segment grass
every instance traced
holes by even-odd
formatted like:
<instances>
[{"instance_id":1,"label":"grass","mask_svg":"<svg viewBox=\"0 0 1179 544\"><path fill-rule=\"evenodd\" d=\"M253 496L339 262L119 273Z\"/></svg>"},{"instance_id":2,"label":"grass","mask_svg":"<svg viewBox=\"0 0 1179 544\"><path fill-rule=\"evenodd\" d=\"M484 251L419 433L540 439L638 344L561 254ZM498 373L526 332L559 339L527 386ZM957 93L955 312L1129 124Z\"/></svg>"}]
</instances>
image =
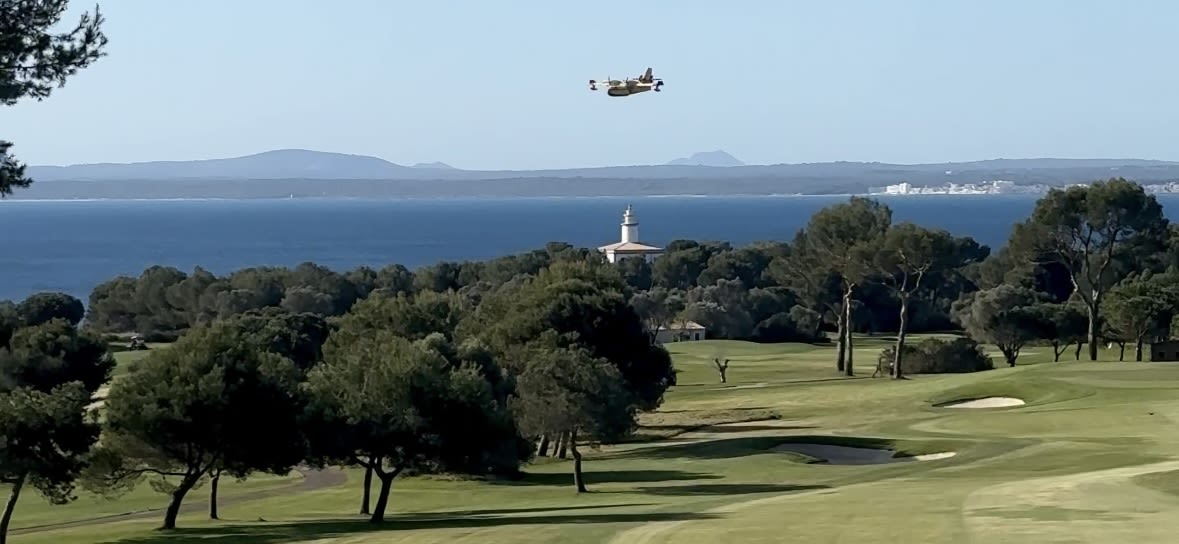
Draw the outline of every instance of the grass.
<instances>
[{"instance_id":1,"label":"grass","mask_svg":"<svg viewBox=\"0 0 1179 544\"><path fill-rule=\"evenodd\" d=\"M681 375L660 411L643 415L641 436L625 444L585 450L589 494L574 494L568 461L544 459L528 467L521 481L484 481L429 477L400 479L394 484L388 524L374 528L357 515L360 474L349 469L342 485L251 500L245 488L232 491L247 500L226 501L220 522L207 521L200 510L182 515L178 532L157 533L158 517L16 534L13 543L221 544L299 542L314 543L553 542L591 543L832 542L1002 542L1006 543L1171 542L1179 521L1172 513L1179 503L1179 365L1124 362L1053 362L1050 348L1028 348L1016 367L965 375L913 376L904 382L869 378L878 352L891 338L861 338L855 354L858 378L835 376L832 347L712 341L669 345ZM954 451L952 458L874 465L821 465L803 455L774 451L783 442L812 442L893 449L901 456ZM66 506L35 505L29 494L18 507L16 526L81 518L94 513L94 504L82 500ZM981 410L938 408L939 402L1007 395L1027 401L1024 407ZM164 497L144 489L138 495L104 506L114 510L164 505ZM727 384L721 384L711 361L717 355L731 359ZM1117 352L1102 350L1103 358L1116 359ZM260 481L248 485L287 485Z\"/></svg>"}]
</instances>

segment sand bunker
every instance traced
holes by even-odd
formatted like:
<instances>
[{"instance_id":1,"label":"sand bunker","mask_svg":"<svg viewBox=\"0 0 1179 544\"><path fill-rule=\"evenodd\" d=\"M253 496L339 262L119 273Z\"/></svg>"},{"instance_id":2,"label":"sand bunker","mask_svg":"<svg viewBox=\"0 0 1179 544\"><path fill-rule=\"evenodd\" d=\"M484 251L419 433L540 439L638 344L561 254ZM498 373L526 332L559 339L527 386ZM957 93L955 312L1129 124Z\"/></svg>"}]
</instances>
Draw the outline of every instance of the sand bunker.
<instances>
[{"instance_id":1,"label":"sand bunker","mask_svg":"<svg viewBox=\"0 0 1179 544\"><path fill-rule=\"evenodd\" d=\"M821 460L827 464L838 465L857 465L880 464L915 461L929 461L953 457L956 452L947 452L921 455L909 457L895 457L895 451L881 449L852 447L826 444L798 443L787 443L776 447L774 451L798 453Z\"/></svg>"},{"instance_id":2,"label":"sand bunker","mask_svg":"<svg viewBox=\"0 0 1179 544\"><path fill-rule=\"evenodd\" d=\"M990 408L997 408L1019 406L1025 405L1025 402L1021 399L1009 397L989 397L985 398L957 402L941 405L942 407L951 408L965 408L969 409Z\"/></svg>"}]
</instances>

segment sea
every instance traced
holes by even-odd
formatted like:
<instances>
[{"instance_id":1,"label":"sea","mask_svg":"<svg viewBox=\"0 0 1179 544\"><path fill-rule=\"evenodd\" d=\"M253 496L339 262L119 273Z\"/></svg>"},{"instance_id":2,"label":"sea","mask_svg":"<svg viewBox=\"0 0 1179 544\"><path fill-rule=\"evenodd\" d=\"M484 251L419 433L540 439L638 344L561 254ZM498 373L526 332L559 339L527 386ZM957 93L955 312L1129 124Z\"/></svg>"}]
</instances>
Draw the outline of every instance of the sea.
<instances>
[{"instance_id":1,"label":"sea","mask_svg":"<svg viewBox=\"0 0 1179 544\"><path fill-rule=\"evenodd\" d=\"M0 299L19 300L38 291L62 291L86 301L95 285L119 275L138 276L146 267L165 264L190 273L196 265L220 275L245 267L266 265L293 266L309 260L341 271L364 265L376 268L397 262L411 269L445 260L480 260L536 249L553 240L591 248L619 241L622 212L630 204L638 220L640 241L659 246L676 239L721 240L737 245L758 241L790 240L816 210L847 200L848 196L646 196L638 197L417 199L121 200L0 200ZM893 210L894 221L910 221L972 237L996 250L1006 242L1013 224L1029 216L1037 195L874 195ZM1179 208L1179 194L1159 194L1166 213L1173 221Z\"/></svg>"}]
</instances>

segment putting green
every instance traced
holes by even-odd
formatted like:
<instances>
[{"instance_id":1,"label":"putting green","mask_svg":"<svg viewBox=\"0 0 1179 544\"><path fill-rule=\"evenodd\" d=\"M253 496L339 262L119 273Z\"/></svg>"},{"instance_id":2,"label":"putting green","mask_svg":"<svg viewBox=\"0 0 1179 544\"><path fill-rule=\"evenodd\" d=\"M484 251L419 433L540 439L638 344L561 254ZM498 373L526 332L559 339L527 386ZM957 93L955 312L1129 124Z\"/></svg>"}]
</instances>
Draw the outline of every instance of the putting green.
<instances>
[{"instance_id":1,"label":"putting green","mask_svg":"<svg viewBox=\"0 0 1179 544\"><path fill-rule=\"evenodd\" d=\"M348 470L348 482L333 487L226 504L220 522L205 521L198 511L181 516L182 532L169 535L153 531L159 520L110 521L85 527L15 534L12 543L191 543L288 542L365 544L378 542L581 543L845 542L1170 543L1179 532L1179 452L1179 365L1121 362L1053 362L1047 349L1021 358L1017 367L964 375L913 376L903 381L867 378L886 339L863 338L854 353L861 376L847 379L834 373L831 347L707 341L669 345L681 376L659 412L643 416L642 440L584 451L589 494L574 494L569 460L538 459L521 482L490 482L451 478L407 478L394 483L388 523L375 528L357 516L360 474ZM894 462L848 464L816 461L852 447ZM988 398L1020 398L1020 406L982 409L947 409L944 403ZM727 383L721 384L711 358L730 358ZM79 505L58 506L63 520ZM1101 351L1104 358L1116 359L1116 352Z\"/></svg>"}]
</instances>

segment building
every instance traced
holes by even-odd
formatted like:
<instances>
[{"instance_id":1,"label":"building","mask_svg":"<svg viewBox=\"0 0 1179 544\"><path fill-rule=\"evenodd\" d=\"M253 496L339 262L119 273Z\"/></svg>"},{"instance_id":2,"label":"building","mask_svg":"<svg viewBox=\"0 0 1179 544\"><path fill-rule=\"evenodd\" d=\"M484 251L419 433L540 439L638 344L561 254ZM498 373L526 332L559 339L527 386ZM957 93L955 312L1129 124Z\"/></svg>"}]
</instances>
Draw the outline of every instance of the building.
<instances>
[{"instance_id":1,"label":"building","mask_svg":"<svg viewBox=\"0 0 1179 544\"><path fill-rule=\"evenodd\" d=\"M1155 362L1174 362L1179 361L1179 340L1169 340L1150 344L1150 361Z\"/></svg>"},{"instance_id":2,"label":"building","mask_svg":"<svg viewBox=\"0 0 1179 544\"><path fill-rule=\"evenodd\" d=\"M700 324L693 321L679 321L660 328L657 332L655 338L656 343L663 344L673 342L705 340L706 334L706 328Z\"/></svg>"},{"instance_id":3,"label":"building","mask_svg":"<svg viewBox=\"0 0 1179 544\"><path fill-rule=\"evenodd\" d=\"M604 254L609 262L616 263L622 258L635 257L641 257L650 262L657 256L663 253L663 249L639 243L638 230L638 221L634 216L632 208L628 205L624 212L621 227L621 238L619 242L599 247L598 250Z\"/></svg>"}]
</instances>

